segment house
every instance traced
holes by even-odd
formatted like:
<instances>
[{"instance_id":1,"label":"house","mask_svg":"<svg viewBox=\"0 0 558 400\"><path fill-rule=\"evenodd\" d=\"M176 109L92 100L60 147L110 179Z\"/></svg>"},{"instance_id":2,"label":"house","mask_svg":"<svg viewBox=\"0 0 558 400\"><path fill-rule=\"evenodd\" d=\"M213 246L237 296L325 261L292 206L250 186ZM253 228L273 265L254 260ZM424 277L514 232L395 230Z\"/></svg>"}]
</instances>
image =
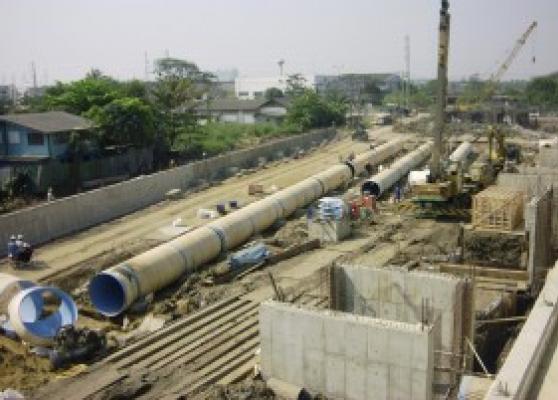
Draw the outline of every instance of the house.
<instances>
[{"instance_id":1,"label":"house","mask_svg":"<svg viewBox=\"0 0 558 400\"><path fill-rule=\"evenodd\" d=\"M238 99L259 99L264 98L266 90L272 88L279 88L284 94L288 86L287 82L289 76L276 76L274 77L260 77L256 78L244 77L239 77L235 79L235 94ZM306 88L314 88L314 76L304 76Z\"/></svg>"},{"instance_id":2,"label":"house","mask_svg":"<svg viewBox=\"0 0 558 400\"><path fill-rule=\"evenodd\" d=\"M53 158L61 158L68 154L70 135L73 132L88 133L93 127L93 123L86 119L66 112L52 111L52 112L17 114L0 115L0 163L4 164L16 162L37 161Z\"/></svg>"},{"instance_id":3,"label":"house","mask_svg":"<svg viewBox=\"0 0 558 400\"><path fill-rule=\"evenodd\" d=\"M216 99L212 101L207 105L202 106L197 109L199 116L209 118L222 122L228 122L250 124L258 122L280 122L285 116L287 112L287 101L282 98L278 98L269 100L263 99L243 100L237 99Z\"/></svg>"}]
</instances>

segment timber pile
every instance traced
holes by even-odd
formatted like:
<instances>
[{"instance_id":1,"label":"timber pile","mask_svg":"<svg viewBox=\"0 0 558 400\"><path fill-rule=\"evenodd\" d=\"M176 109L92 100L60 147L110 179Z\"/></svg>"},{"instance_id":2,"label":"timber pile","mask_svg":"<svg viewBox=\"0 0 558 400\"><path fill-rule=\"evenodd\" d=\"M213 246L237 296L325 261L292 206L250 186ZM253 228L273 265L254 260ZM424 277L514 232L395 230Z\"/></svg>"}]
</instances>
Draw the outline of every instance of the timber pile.
<instances>
[{"instance_id":1,"label":"timber pile","mask_svg":"<svg viewBox=\"0 0 558 400\"><path fill-rule=\"evenodd\" d=\"M492 186L473 196L473 205L472 222L474 227L484 230L488 230L510 232L515 230L522 222L524 217L523 212L524 207L523 192L505 187Z\"/></svg>"}]
</instances>

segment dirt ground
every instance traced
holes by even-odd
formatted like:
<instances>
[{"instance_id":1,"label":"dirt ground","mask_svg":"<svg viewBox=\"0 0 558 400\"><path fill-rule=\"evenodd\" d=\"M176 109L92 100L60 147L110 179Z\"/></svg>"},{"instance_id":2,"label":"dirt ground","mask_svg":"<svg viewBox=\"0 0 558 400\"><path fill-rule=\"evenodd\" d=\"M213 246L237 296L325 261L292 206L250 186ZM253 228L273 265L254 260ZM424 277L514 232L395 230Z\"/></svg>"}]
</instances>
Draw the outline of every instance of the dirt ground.
<instances>
[{"instance_id":1,"label":"dirt ground","mask_svg":"<svg viewBox=\"0 0 558 400\"><path fill-rule=\"evenodd\" d=\"M456 250L459 228L459 221L445 222L415 218L412 209L402 204L391 204L385 199L379 203L380 212L374 223L356 226L352 238L335 245L331 245L288 259L229 283L214 285L211 280L211 268L224 263L220 259L199 273L191 275L159 292L147 300L144 307L120 317L110 319L99 316L90 306L86 293L86 284L95 273L172 238L168 231L172 221L179 217L192 227L204 224L208 221L197 218L196 213L199 208L233 199L245 204L258 198L248 196L247 188L250 183L261 183L267 188L274 186L281 188L301 180L329 166L354 150L357 154L367 149L369 144L343 139L316 150L301 159L275 163L254 173L232 178L201 191L186 194L183 199L163 202L127 216L40 247L37 252L37 258L43 267L35 271L20 271L19 275L28 279L50 283L70 292L78 302L80 309L80 324L107 331L111 348L120 347L136 338L137 330L147 314L169 322L229 296L243 296L253 301L262 301L274 296L267 272L271 271L280 288L287 288L300 280L307 278L340 257L345 257L355 263L378 266L393 264L402 265L414 260L428 264L450 259ZM62 376L70 377L81 372L84 367L79 365L62 372L50 372L48 361L29 354L22 344L0 337L0 388L10 387L27 393ZM179 370L165 378L146 375L137 370L130 378L100 395L99 399L134 398L156 398L156 389L171 383L173 379L180 379ZM305 216L301 213L288 221L278 229L268 231L258 238L278 249L307 239ZM259 384L250 381L225 387L211 387L210 399L271 399L276 397ZM375 130L371 136L381 142L394 137L390 127ZM318 282L319 287L327 296L327 288L325 282ZM10 272L6 263L0 263L0 272Z\"/></svg>"},{"instance_id":2,"label":"dirt ground","mask_svg":"<svg viewBox=\"0 0 558 400\"><path fill-rule=\"evenodd\" d=\"M278 189L295 183L348 156L351 151L358 153L368 149L369 144L358 142L345 138L319 148L299 159L272 163L257 171L228 179L203 190L185 194L183 200L165 201L129 215L39 247L35 252L38 268L14 271L5 259L0 262L0 271L10 273L34 281L55 285L72 294L80 307L80 324L118 334L119 340L139 325L143 315L130 314L126 319L107 319L99 316L90 307L86 293L87 282L96 273L172 238L173 232L167 232L173 220L179 217L192 228L208 221L197 218L196 211L200 208L234 198L244 204L258 199L247 194L248 185L252 183L263 184L266 189L274 186ZM225 286L209 287L204 284L205 276L201 273L158 293L149 307L150 312L173 319L193 311L227 295L242 294L257 287L257 280ZM18 342L0 336L0 388L13 388L26 392L60 376L60 372L51 372L48 360L30 354L25 346ZM373 133L375 139L383 141L391 138L390 129L383 128ZM291 239L296 227L283 236ZM188 301L177 301L186 296Z\"/></svg>"}]
</instances>

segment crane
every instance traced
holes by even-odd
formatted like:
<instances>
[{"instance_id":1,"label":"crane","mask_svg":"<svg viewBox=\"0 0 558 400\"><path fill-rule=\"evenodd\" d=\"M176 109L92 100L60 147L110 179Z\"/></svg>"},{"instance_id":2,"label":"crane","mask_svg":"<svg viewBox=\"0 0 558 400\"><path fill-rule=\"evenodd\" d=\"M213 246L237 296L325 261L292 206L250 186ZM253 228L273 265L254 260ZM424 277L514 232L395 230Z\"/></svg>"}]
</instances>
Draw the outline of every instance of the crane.
<instances>
[{"instance_id":1,"label":"crane","mask_svg":"<svg viewBox=\"0 0 558 400\"><path fill-rule=\"evenodd\" d=\"M528 28L520 37L516 42L513 48L499 67L489 78L478 100L478 103L483 103L492 97L497 88L498 84L513 62L530 36L538 26L538 21L533 21ZM460 107L463 112L468 107L463 107L462 103Z\"/></svg>"},{"instance_id":2,"label":"crane","mask_svg":"<svg viewBox=\"0 0 558 400\"><path fill-rule=\"evenodd\" d=\"M490 76L489 81L495 84L499 82L503 76L507 71L530 36L538 25L537 21L533 21L525 32L521 36L517 41L515 45L505 60L500 66L497 71Z\"/></svg>"}]
</instances>

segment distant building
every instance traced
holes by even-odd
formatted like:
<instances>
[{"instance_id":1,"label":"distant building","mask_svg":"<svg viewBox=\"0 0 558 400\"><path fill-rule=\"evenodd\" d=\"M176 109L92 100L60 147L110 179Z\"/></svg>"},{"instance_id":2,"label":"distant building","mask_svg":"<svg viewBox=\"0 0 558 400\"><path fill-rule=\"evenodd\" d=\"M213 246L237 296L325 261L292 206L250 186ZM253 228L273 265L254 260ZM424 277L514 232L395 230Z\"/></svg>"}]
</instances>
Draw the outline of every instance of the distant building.
<instances>
[{"instance_id":1,"label":"distant building","mask_svg":"<svg viewBox=\"0 0 558 400\"><path fill-rule=\"evenodd\" d=\"M48 88L48 86L44 86L32 87L32 86L25 89L24 94L25 97L41 97L45 95L46 91Z\"/></svg>"},{"instance_id":2,"label":"distant building","mask_svg":"<svg viewBox=\"0 0 558 400\"><path fill-rule=\"evenodd\" d=\"M239 74L237 69L235 68L231 68L233 69L228 69L218 70L213 73L217 79L217 81L233 82L237 78Z\"/></svg>"},{"instance_id":3,"label":"distant building","mask_svg":"<svg viewBox=\"0 0 558 400\"><path fill-rule=\"evenodd\" d=\"M234 80L232 81L218 81L212 82L209 90L209 94L210 98L235 98L235 84Z\"/></svg>"},{"instance_id":4,"label":"distant building","mask_svg":"<svg viewBox=\"0 0 558 400\"><path fill-rule=\"evenodd\" d=\"M273 100L259 99L246 100L236 99L215 99L207 105L198 107L197 112L201 117L209 118L221 122L227 122L248 124L252 124L258 122L280 122L285 116L287 112L287 101L284 99L271 99Z\"/></svg>"},{"instance_id":5,"label":"distant building","mask_svg":"<svg viewBox=\"0 0 558 400\"><path fill-rule=\"evenodd\" d=\"M284 92L286 92L288 76L265 77L257 78L240 77L235 79L235 94L238 99L254 99L263 98L267 89L273 88L277 88ZM314 87L314 76L304 76L307 87L311 88Z\"/></svg>"},{"instance_id":6,"label":"distant building","mask_svg":"<svg viewBox=\"0 0 558 400\"><path fill-rule=\"evenodd\" d=\"M382 94L389 93L400 89L402 81L399 74L391 73L380 73L378 74L371 73L367 74L353 74L331 75L317 75L315 78L315 86L318 93L323 94L330 92L335 92L344 97L349 99L360 100L365 102L374 103L381 102Z\"/></svg>"},{"instance_id":7,"label":"distant building","mask_svg":"<svg viewBox=\"0 0 558 400\"><path fill-rule=\"evenodd\" d=\"M6 104L15 104L17 100L18 96L18 92L15 86L13 85L0 85L0 102Z\"/></svg>"},{"instance_id":8,"label":"distant building","mask_svg":"<svg viewBox=\"0 0 558 400\"><path fill-rule=\"evenodd\" d=\"M93 128L93 123L84 118L64 112L54 111L53 112L0 115L0 164L16 162L38 161L51 158L63 158L69 150L70 133L75 132L86 133Z\"/></svg>"}]
</instances>

